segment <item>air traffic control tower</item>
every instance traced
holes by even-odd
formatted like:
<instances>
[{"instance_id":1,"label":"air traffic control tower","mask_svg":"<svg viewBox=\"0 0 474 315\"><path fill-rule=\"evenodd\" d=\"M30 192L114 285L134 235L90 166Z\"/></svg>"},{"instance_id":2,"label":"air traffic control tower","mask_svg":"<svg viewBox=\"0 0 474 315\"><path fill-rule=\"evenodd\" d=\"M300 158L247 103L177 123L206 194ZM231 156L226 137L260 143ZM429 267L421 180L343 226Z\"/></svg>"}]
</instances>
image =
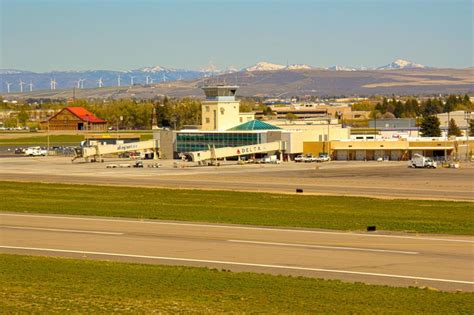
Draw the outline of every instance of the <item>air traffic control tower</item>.
<instances>
[{"instance_id":1,"label":"air traffic control tower","mask_svg":"<svg viewBox=\"0 0 474 315\"><path fill-rule=\"evenodd\" d=\"M202 130L227 130L240 124L241 122L239 118L239 110L240 102L235 99L235 96L238 86L214 85L216 86L206 86L202 88L206 96L206 100L202 104Z\"/></svg>"}]
</instances>

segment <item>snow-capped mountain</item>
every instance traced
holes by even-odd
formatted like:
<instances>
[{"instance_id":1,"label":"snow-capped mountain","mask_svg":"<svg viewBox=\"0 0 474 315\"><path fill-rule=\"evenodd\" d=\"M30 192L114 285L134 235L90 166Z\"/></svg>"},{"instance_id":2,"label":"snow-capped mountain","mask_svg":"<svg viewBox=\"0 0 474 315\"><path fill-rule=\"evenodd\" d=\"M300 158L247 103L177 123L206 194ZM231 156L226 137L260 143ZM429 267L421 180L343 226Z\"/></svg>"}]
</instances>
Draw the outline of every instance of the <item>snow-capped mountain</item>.
<instances>
[{"instance_id":1,"label":"snow-capped mountain","mask_svg":"<svg viewBox=\"0 0 474 315\"><path fill-rule=\"evenodd\" d=\"M130 72L140 72L151 73L155 73L165 71L175 70L173 69L166 68L158 65L157 66L147 67L145 67L133 70Z\"/></svg>"},{"instance_id":2,"label":"snow-capped mountain","mask_svg":"<svg viewBox=\"0 0 474 315\"><path fill-rule=\"evenodd\" d=\"M0 69L0 75L15 74L24 74L31 73L33 72L20 70L12 69Z\"/></svg>"},{"instance_id":3,"label":"snow-capped mountain","mask_svg":"<svg viewBox=\"0 0 474 315\"><path fill-rule=\"evenodd\" d=\"M426 66L420 64L414 63L414 62L402 59L397 59L391 63L384 66L378 67L377 70L396 70L403 69L426 68Z\"/></svg>"},{"instance_id":4,"label":"snow-capped mountain","mask_svg":"<svg viewBox=\"0 0 474 315\"><path fill-rule=\"evenodd\" d=\"M232 65L230 66L229 66L223 71L221 72L223 73L227 73L225 74L239 72L239 69Z\"/></svg>"},{"instance_id":5,"label":"snow-capped mountain","mask_svg":"<svg viewBox=\"0 0 474 315\"><path fill-rule=\"evenodd\" d=\"M287 70L308 70L313 69L313 67L309 65L305 64L293 64L286 67L284 68Z\"/></svg>"},{"instance_id":6,"label":"snow-capped mountain","mask_svg":"<svg viewBox=\"0 0 474 315\"><path fill-rule=\"evenodd\" d=\"M340 65L336 65L326 68L326 70L337 71L357 71L358 69L353 67L349 67Z\"/></svg>"},{"instance_id":7,"label":"snow-capped mountain","mask_svg":"<svg viewBox=\"0 0 474 315\"><path fill-rule=\"evenodd\" d=\"M282 70L286 68L284 65L274 64L269 62L261 61L254 65L243 69L243 71L253 72L254 71L269 71Z\"/></svg>"}]
</instances>

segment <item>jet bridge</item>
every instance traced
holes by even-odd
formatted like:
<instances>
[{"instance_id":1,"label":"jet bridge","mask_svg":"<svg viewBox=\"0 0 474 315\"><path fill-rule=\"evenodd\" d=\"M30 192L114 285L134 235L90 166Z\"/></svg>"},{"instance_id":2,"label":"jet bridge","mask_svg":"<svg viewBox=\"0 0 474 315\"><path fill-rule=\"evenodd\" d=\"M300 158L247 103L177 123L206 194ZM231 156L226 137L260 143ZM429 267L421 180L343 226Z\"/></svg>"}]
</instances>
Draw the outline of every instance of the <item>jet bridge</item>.
<instances>
[{"instance_id":1,"label":"jet bridge","mask_svg":"<svg viewBox=\"0 0 474 315\"><path fill-rule=\"evenodd\" d=\"M190 157L193 162L201 163L204 161L214 161L218 159L226 158L231 157L237 157L261 153L278 152L283 152L286 148L286 143L283 141L277 141L273 142L251 145L236 147L230 147L218 148L210 147L209 150L201 151L197 151L186 153L185 155Z\"/></svg>"},{"instance_id":2,"label":"jet bridge","mask_svg":"<svg viewBox=\"0 0 474 315\"><path fill-rule=\"evenodd\" d=\"M75 150L75 156L72 161L76 160L78 158L84 158L86 162L93 161L101 161L104 155L138 151L141 152L145 152L149 151L154 153L154 159L157 159L158 155L158 151L159 147L158 140L146 140L148 141L143 141L127 143L123 144L100 144L100 143L89 146L77 148Z\"/></svg>"}]
</instances>

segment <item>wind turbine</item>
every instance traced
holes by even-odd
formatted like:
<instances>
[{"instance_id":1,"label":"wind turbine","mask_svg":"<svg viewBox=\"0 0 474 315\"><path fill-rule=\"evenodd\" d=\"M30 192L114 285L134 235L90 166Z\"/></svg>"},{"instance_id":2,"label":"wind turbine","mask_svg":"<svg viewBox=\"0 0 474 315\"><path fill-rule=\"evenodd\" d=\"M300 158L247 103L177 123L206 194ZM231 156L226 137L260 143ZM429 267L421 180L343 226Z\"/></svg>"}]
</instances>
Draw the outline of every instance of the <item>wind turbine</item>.
<instances>
[{"instance_id":1,"label":"wind turbine","mask_svg":"<svg viewBox=\"0 0 474 315\"><path fill-rule=\"evenodd\" d=\"M7 93L10 93L10 87L12 83L8 82L5 82L5 83L7 86Z\"/></svg>"},{"instance_id":2,"label":"wind turbine","mask_svg":"<svg viewBox=\"0 0 474 315\"><path fill-rule=\"evenodd\" d=\"M83 89L84 87L84 83L85 79L79 79L80 83L80 88Z\"/></svg>"},{"instance_id":3,"label":"wind turbine","mask_svg":"<svg viewBox=\"0 0 474 315\"><path fill-rule=\"evenodd\" d=\"M162 75L162 82L166 82L167 78L164 72Z\"/></svg>"},{"instance_id":4,"label":"wind turbine","mask_svg":"<svg viewBox=\"0 0 474 315\"><path fill-rule=\"evenodd\" d=\"M149 85L150 76L147 75L146 78L146 85Z\"/></svg>"},{"instance_id":5,"label":"wind turbine","mask_svg":"<svg viewBox=\"0 0 474 315\"><path fill-rule=\"evenodd\" d=\"M135 76L131 76L130 79L130 85L133 86L134 84L134 80Z\"/></svg>"},{"instance_id":6,"label":"wind turbine","mask_svg":"<svg viewBox=\"0 0 474 315\"><path fill-rule=\"evenodd\" d=\"M56 88L56 80L52 78L50 80L50 88L51 90L55 90Z\"/></svg>"},{"instance_id":7,"label":"wind turbine","mask_svg":"<svg viewBox=\"0 0 474 315\"><path fill-rule=\"evenodd\" d=\"M117 86L120 87L121 85L121 77L122 76L118 75L117 80Z\"/></svg>"},{"instance_id":8,"label":"wind turbine","mask_svg":"<svg viewBox=\"0 0 474 315\"><path fill-rule=\"evenodd\" d=\"M23 85L27 84L20 79L19 82L20 89L20 93L23 93Z\"/></svg>"},{"instance_id":9,"label":"wind turbine","mask_svg":"<svg viewBox=\"0 0 474 315\"><path fill-rule=\"evenodd\" d=\"M101 76L98 81L97 80L98 86L99 88L103 87L103 81Z\"/></svg>"},{"instance_id":10,"label":"wind turbine","mask_svg":"<svg viewBox=\"0 0 474 315\"><path fill-rule=\"evenodd\" d=\"M75 80L76 86L78 89L80 88L81 80L82 79L78 79L76 82Z\"/></svg>"},{"instance_id":11,"label":"wind turbine","mask_svg":"<svg viewBox=\"0 0 474 315\"><path fill-rule=\"evenodd\" d=\"M33 90L33 84L31 80L30 81L29 85L28 83L29 87L29 91L32 92Z\"/></svg>"}]
</instances>

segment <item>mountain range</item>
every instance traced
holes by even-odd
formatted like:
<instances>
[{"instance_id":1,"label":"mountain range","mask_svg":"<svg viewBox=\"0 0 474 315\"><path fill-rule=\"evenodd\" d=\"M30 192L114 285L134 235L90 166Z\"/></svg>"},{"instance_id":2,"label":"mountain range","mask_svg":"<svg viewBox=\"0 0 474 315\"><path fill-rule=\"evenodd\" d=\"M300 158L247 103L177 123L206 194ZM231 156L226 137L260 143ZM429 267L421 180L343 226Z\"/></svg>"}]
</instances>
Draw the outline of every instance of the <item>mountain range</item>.
<instances>
[{"instance_id":1,"label":"mountain range","mask_svg":"<svg viewBox=\"0 0 474 315\"><path fill-rule=\"evenodd\" d=\"M337 65L325 68L319 68L304 64L282 65L263 61L251 66L241 69L230 68L220 71L213 68L202 70L194 70L170 68L161 66L144 67L127 71L101 70L36 72L12 69L0 69L0 92L7 93L18 93L23 88L23 93L42 90L51 90L55 84L56 90L87 89L102 87L121 87L140 86L147 87L162 83L197 81L220 77L227 78L232 74L231 78L239 78L245 81L238 83L246 85L247 78L260 74L271 74L283 84L291 82L292 78L306 72L316 72L326 77L330 77L329 73L344 73L361 73L361 77L382 77L390 71L429 70L437 69L401 59L397 59L389 64L375 68L355 67Z\"/></svg>"}]
</instances>

